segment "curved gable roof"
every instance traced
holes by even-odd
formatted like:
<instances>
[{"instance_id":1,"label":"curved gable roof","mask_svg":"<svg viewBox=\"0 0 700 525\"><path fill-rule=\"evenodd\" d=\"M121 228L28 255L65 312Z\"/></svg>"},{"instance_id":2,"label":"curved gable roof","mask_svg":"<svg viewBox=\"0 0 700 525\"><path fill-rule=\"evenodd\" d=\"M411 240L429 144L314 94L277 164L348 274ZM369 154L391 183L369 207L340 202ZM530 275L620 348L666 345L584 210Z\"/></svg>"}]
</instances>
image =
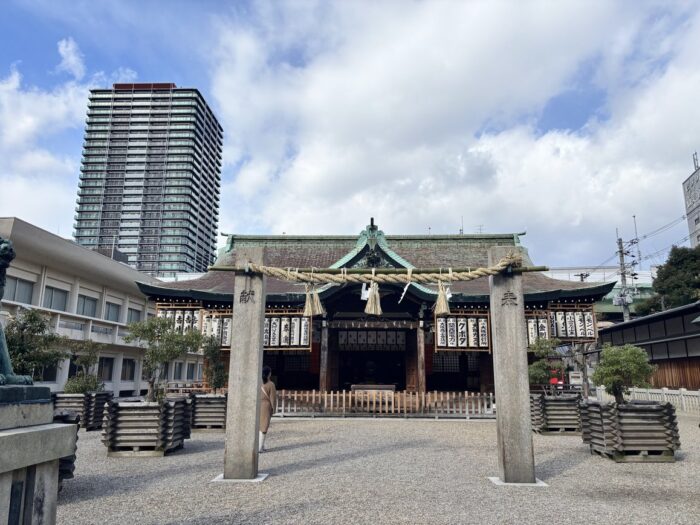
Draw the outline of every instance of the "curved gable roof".
<instances>
[{"instance_id":1,"label":"curved gable roof","mask_svg":"<svg viewBox=\"0 0 700 525\"><path fill-rule=\"evenodd\" d=\"M256 246L265 248L265 265L287 268L335 268L363 266L370 251L384 260L382 264L399 268L416 268L485 267L488 263L488 249L494 246L520 246L519 234L461 235L411 235L389 236L371 224L357 236L290 236L286 235L268 236L230 235L226 247L217 259L214 266L234 266L237 248ZM153 297L185 297L200 300L230 300L234 292L232 272L211 270L199 278L155 286L139 283L142 292ZM555 300L559 298L582 296L598 298L608 293L615 283L585 283L555 280L540 273L525 273L523 277L524 291L530 300ZM487 278L473 281L452 283L453 302L488 301L489 287ZM297 296L304 293L303 285L268 278L267 295L272 297ZM419 295L430 295L436 293L432 287L411 285ZM526 264L531 265L532 261L527 257ZM292 301L300 297L287 297ZM330 287L323 288L332 294Z\"/></svg>"}]
</instances>

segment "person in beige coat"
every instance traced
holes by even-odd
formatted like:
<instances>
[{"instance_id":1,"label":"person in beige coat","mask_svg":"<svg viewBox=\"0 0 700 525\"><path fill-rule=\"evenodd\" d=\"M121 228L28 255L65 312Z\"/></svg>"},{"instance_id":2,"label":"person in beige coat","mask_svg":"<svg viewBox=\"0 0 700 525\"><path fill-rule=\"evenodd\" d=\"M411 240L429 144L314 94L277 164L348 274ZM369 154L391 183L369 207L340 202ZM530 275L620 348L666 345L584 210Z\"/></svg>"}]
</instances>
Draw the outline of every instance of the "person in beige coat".
<instances>
[{"instance_id":1,"label":"person in beige coat","mask_svg":"<svg viewBox=\"0 0 700 525\"><path fill-rule=\"evenodd\" d=\"M276 388L274 384L270 379L272 369L268 366L264 366L262 372L262 377L260 413L259 444L259 453L265 450L264 445L267 432L270 424L271 418L275 411L276 405Z\"/></svg>"}]
</instances>

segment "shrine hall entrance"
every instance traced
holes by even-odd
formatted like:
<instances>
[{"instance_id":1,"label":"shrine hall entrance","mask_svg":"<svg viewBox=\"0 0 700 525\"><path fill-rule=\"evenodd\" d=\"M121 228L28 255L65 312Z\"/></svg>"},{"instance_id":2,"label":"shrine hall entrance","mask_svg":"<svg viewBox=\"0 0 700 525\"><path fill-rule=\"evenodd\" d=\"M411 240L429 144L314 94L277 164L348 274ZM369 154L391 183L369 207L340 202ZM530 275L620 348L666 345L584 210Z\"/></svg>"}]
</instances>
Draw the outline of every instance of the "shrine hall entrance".
<instances>
[{"instance_id":1,"label":"shrine hall entrance","mask_svg":"<svg viewBox=\"0 0 700 525\"><path fill-rule=\"evenodd\" d=\"M416 335L415 330L365 329L351 329L333 329L329 335L329 352L332 382L335 383L334 387L341 390L350 390L353 385L381 385L394 386L396 391L402 391L415 386L415 378L406 375L415 376L415 343Z\"/></svg>"}]
</instances>

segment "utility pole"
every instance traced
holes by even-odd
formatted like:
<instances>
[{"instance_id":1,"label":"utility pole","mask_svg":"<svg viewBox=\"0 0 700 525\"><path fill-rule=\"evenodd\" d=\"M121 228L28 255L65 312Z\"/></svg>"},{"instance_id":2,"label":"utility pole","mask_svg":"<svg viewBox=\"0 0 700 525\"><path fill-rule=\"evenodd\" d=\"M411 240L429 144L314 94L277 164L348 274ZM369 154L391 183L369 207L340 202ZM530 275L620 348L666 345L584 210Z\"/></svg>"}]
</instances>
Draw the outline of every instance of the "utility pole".
<instances>
[{"instance_id":1,"label":"utility pole","mask_svg":"<svg viewBox=\"0 0 700 525\"><path fill-rule=\"evenodd\" d=\"M633 215L634 228L635 234L635 241L637 254L638 270L641 270L642 260L641 252L640 247L640 240L638 234L637 228L636 215Z\"/></svg>"},{"instance_id":2,"label":"utility pole","mask_svg":"<svg viewBox=\"0 0 700 525\"><path fill-rule=\"evenodd\" d=\"M623 314L623 321L630 321L630 313L628 301L626 275L627 274L625 262L625 253L622 238L618 237L617 241L618 245L618 251L620 268L621 284L622 289L621 290L620 298Z\"/></svg>"}]
</instances>

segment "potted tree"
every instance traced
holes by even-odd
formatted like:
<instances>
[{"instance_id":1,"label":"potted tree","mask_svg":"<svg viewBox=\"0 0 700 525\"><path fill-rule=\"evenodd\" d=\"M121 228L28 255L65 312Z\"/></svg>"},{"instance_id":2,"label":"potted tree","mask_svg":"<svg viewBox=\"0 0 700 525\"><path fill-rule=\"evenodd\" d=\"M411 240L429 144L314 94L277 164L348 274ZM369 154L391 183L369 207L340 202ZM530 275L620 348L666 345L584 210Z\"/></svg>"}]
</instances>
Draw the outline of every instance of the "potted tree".
<instances>
[{"instance_id":1,"label":"potted tree","mask_svg":"<svg viewBox=\"0 0 700 525\"><path fill-rule=\"evenodd\" d=\"M52 329L49 316L45 315L34 309L21 309L16 315L11 317L5 329L5 333L8 351L14 370L16 374L30 376L36 381L42 381L46 370L56 367L60 361L66 358L68 353L62 349L68 344L67 339L55 333Z\"/></svg>"},{"instance_id":2,"label":"potted tree","mask_svg":"<svg viewBox=\"0 0 700 525\"><path fill-rule=\"evenodd\" d=\"M646 351L633 345L613 346L606 344L601 351L600 361L593 375L594 384L605 386L606 392L614 397L617 404L621 405L625 403L624 395L629 393L629 387L648 387L650 379L656 368L649 363Z\"/></svg>"},{"instance_id":3,"label":"potted tree","mask_svg":"<svg viewBox=\"0 0 700 525\"><path fill-rule=\"evenodd\" d=\"M225 385L227 380L227 371L221 360L220 345L217 339L213 337L206 338L202 347L205 360L205 375L209 388L213 390L211 394L193 394L193 429L210 429L215 428L224 429L226 421L226 409L227 399L225 395L216 392Z\"/></svg>"},{"instance_id":4,"label":"potted tree","mask_svg":"<svg viewBox=\"0 0 700 525\"><path fill-rule=\"evenodd\" d=\"M646 402L637 401L627 402L624 396L629 393L629 387L647 387L655 367L649 364L646 351L633 345L615 346L605 345L602 350L599 363L593 375L594 383L604 386L606 391L615 398L615 403L581 402L583 433L583 441L589 444L591 451L599 453L620 462L662 462L675 461L674 453L680 446L675 407L670 403Z\"/></svg>"},{"instance_id":5,"label":"potted tree","mask_svg":"<svg viewBox=\"0 0 700 525\"><path fill-rule=\"evenodd\" d=\"M565 369L557 349L561 345L561 341L555 338L549 339L542 338L530 345L529 350L534 353L535 360L528 366L528 371L531 388L530 403L531 422L533 430L544 434L553 433L573 433L578 434L580 430L579 409L580 394L565 394L557 390L556 378L560 376Z\"/></svg>"},{"instance_id":6,"label":"potted tree","mask_svg":"<svg viewBox=\"0 0 700 525\"><path fill-rule=\"evenodd\" d=\"M528 367L528 371L530 386L531 390L539 390L544 393L553 391L553 386L549 381L555 376L559 376L563 370L563 365L561 361L561 357L556 349L561 345L561 340L554 338L549 339L539 338L527 348L533 354L534 360Z\"/></svg>"},{"instance_id":7,"label":"potted tree","mask_svg":"<svg viewBox=\"0 0 700 525\"><path fill-rule=\"evenodd\" d=\"M72 360L77 369L75 376L69 378L65 384L63 393L58 393L54 395L55 410L71 410L79 414L81 418L81 426L87 430L98 430L102 428L104 404L112 398L112 393L104 390L104 385L96 375L96 366L101 345L90 340L72 341Z\"/></svg>"},{"instance_id":8,"label":"potted tree","mask_svg":"<svg viewBox=\"0 0 700 525\"><path fill-rule=\"evenodd\" d=\"M103 432L103 442L108 449L108 456L162 455L171 450L181 448L189 434L189 423L186 417L187 410L185 398L166 399L163 390L158 387L158 378L163 365L189 352L196 352L201 344L202 335L195 331L181 333L175 330L173 320L165 318L152 317L145 321L129 324L129 335L124 338L129 342L135 342L143 347L143 372L148 382L147 400L134 402L114 401L110 402L104 419Z\"/></svg>"}]
</instances>

